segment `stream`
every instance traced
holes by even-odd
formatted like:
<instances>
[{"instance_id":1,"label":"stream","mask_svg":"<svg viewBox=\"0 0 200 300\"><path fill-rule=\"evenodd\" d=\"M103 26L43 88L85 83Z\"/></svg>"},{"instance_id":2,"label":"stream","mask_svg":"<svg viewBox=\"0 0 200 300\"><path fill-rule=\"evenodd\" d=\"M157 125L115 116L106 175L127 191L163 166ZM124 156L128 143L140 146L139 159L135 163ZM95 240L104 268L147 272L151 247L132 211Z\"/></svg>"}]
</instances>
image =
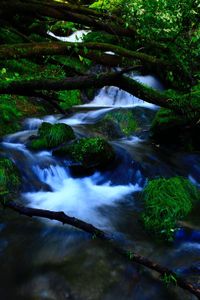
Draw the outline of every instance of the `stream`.
<instances>
[{"instance_id":1,"label":"stream","mask_svg":"<svg viewBox=\"0 0 200 300\"><path fill-rule=\"evenodd\" d=\"M149 138L149 131L150 123L158 108L114 87L103 87L90 104L75 107L73 115L67 118L61 115L47 116L40 118L31 118L24 120L22 131L5 137L0 145L0 150L13 160L20 170L23 178L23 190L20 201L31 207L47 209L57 211L61 210L70 215L81 219L114 234L119 243L129 242L138 253L169 267L194 282L198 282L200 271L200 224L198 214L195 210L187 221L187 229L181 228L177 231L175 241L170 244L165 244L152 239L144 229L140 221L140 216L143 206L140 195L146 181L150 178L161 176L169 177L176 175L181 175L187 177L195 184L200 184L200 153L175 152L173 147L169 148L161 147L152 143ZM91 239L89 235L66 225L64 226L54 221L48 221L37 218L27 218L10 211L1 211L0 236L0 292L2 300L36 300L72 299L77 300L124 300L128 299L141 300L152 299L156 300L175 299L196 299L189 294L179 288L170 288L162 284L155 273L121 258L112 248L101 241ZM111 111L127 109L135 112L143 125L137 135L110 141L119 158L115 167L110 170L95 173L86 177L75 177L70 173L68 161L53 157L51 151L31 152L26 147L26 142L29 137L37 132L38 127L45 121L53 123L65 123L72 126L77 137L92 136L91 127ZM134 78L157 89L163 89L162 84L152 76L134 76Z\"/></svg>"}]
</instances>

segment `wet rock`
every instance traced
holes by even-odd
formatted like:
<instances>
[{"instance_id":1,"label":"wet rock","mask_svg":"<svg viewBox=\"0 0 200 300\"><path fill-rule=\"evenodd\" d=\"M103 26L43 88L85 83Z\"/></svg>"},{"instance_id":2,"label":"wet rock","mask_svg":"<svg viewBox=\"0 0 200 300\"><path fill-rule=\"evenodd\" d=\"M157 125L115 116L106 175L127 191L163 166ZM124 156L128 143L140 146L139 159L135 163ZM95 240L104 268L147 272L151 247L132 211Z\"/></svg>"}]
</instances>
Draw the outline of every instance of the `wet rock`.
<instances>
[{"instance_id":1,"label":"wet rock","mask_svg":"<svg viewBox=\"0 0 200 300\"><path fill-rule=\"evenodd\" d=\"M64 157L70 159L71 163L70 167L76 173L84 173L89 171L108 167L111 163L112 164L115 158L115 154L113 149L111 145L105 140L99 137L95 138L83 138L74 142L74 143L62 147L52 152L56 156Z\"/></svg>"},{"instance_id":2,"label":"wet rock","mask_svg":"<svg viewBox=\"0 0 200 300\"><path fill-rule=\"evenodd\" d=\"M44 275L40 275L34 278L24 286L21 290L21 294L22 296L26 296L31 300L31 299L38 300L72 300L76 299L72 296L71 291L66 281L62 276L52 272Z\"/></svg>"},{"instance_id":3,"label":"wet rock","mask_svg":"<svg viewBox=\"0 0 200 300\"><path fill-rule=\"evenodd\" d=\"M124 136L129 136L135 133L135 132L138 128L138 125L134 115L134 110L123 109L119 109L119 110L112 111L108 113L104 119L104 121L109 120L113 121L116 125L117 124L121 131L121 135Z\"/></svg>"},{"instance_id":4,"label":"wet rock","mask_svg":"<svg viewBox=\"0 0 200 300\"><path fill-rule=\"evenodd\" d=\"M149 181L145 188L143 193L145 202L145 208L143 216L143 221L146 228L148 230L156 235L161 237L170 241L174 238L174 233L176 226L177 221L184 218L189 215L192 210L193 204L198 203L199 197L199 190L188 180L183 177L178 176L167 179L163 178L154 179Z\"/></svg>"},{"instance_id":5,"label":"wet rock","mask_svg":"<svg viewBox=\"0 0 200 300\"><path fill-rule=\"evenodd\" d=\"M103 137L107 139L115 139L122 138L124 135L119 125L116 121L109 119L104 119L94 124L91 127L90 125L90 130L97 136Z\"/></svg>"},{"instance_id":6,"label":"wet rock","mask_svg":"<svg viewBox=\"0 0 200 300\"><path fill-rule=\"evenodd\" d=\"M67 142L73 140L75 137L74 133L71 127L63 123L56 124L52 125L51 123L45 122L43 122L38 131L38 136L36 139L32 139L28 144L28 147L33 150L51 149L57 147L62 144Z\"/></svg>"}]
</instances>

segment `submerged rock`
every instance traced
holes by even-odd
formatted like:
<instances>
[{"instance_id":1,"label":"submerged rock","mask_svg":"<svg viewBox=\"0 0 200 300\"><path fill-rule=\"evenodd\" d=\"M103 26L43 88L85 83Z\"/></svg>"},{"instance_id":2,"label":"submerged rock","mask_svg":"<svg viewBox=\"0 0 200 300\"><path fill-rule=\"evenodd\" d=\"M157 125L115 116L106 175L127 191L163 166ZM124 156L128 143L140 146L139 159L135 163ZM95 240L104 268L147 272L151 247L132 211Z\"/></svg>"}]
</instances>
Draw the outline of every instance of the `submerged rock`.
<instances>
[{"instance_id":1,"label":"submerged rock","mask_svg":"<svg viewBox=\"0 0 200 300\"><path fill-rule=\"evenodd\" d=\"M74 133L71 127L65 124L61 123L52 125L51 123L45 122L43 122L38 131L38 137L30 142L28 146L30 149L34 150L51 149L57 147L62 144L70 141L74 139L75 137Z\"/></svg>"},{"instance_id":2,"label":"submerged rock","mask_svg":"<svg viewBox=\"0 0 200 300\"><path fill-rule=\"evenodd\" d=\"M72 166L78 170L82 171L90 169L98 169L106 167L114 161L115 155L114 151L111 145L107 141L99 137L94 138L84 138L80 139L69 145L66 145L60 148L53 151L54 155L62 157L66 157L72 161Z\"/></svg>"}]
</instances>

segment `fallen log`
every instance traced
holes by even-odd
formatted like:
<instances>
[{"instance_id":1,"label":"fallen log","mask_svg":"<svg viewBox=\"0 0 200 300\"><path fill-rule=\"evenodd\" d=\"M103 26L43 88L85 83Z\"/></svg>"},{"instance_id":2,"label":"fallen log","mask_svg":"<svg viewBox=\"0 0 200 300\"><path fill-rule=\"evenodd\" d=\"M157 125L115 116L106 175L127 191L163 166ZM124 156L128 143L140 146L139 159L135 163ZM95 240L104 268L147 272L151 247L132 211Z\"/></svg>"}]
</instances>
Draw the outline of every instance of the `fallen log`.
<instances>
[{"instance_id":1,"label":"fallen log","mask_svg":"<svg viewBox=\"0 0 200 300\"><path fill-rule=\"evenodd\" d=\"M187 98L187 95L180 95L175 98L167 96L166 94L155 90L144 85L135 80L123 75L123 69L122 71L116 72L104 73L100 74L71 77L64 79L49 79L27 80L5 81L0 82L0 94L10 94L27 95L31 95L31 92L42 90L42 91L47 90L59 91L60 90L69 90L91 88L91 87L99 89L105 86L115 86L143 100L156 105L174 110L175 111L182 114L185 113L200 113L200 107L196 101L192 102L190 97Z\"/></svg>"},{"instance_id":2,"label":"fallen log","mask_svg":"<svg viewBox=\"0 0 200 300\"><path fill-rule=\"evenodd\" d=\"M88 58L92 58L92 51L89 55L88 52L93 50L100 51L106 56L104 52L108 51L112 51L116 55L123 57L130 58L130 65L132 60L138 60L142 62L147 63L151 65L174 69L175 67L169 63L154 56L143 53L136 51L129 50L122 47L110 44L104 43L97 43L93 42L87 43L58 42L57 42L44 42L40 43L30 43L7 45L0 45L0 59L27 58L35 56L56 55L70 55L73 51L78 54L85 56ZM100 52L100 57L102 54Z\"/></svg>"}]
</instances>

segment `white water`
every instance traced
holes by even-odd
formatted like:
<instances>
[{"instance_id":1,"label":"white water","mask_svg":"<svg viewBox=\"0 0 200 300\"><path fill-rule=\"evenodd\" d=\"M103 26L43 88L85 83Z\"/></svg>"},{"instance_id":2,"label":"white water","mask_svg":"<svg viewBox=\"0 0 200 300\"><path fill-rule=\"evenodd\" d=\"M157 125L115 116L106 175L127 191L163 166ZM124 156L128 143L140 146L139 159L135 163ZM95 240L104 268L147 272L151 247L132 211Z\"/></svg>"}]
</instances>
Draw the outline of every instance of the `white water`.
<instances>
[{"instance_id":1,"label":"white water","mask_svg":"<svg viewBox=\"0 0 200 300\"><path fill-rule=\"evenodd\" d=\"M123 144L123 142L127 144L133 144L131 145L136 144L145 141L140 138L136 136L131 136L127 138L123 138L119 141L122 142Z\"/></svg>"},{"instance_id":2,"label":"white water","mask_svg":"<svg viewBox=\"0 0 200 300\"><path fill-rule=\"evenodd\" d=\"M140 178L138 178L137 184L114 185L109 181L105 181L103 175L99 173L83 178L72 178L68 169L63 167L55 158L53 158L51 152L44 151L36 153L32 153L25 148L23 144L16 143L23 140L23 135L26 136L35 132L42 122L46 121L52 123L65 123L72 126L83 124L91 124L96 122L108 112L119 106L144 106L155 110L155 106L138 99L116 88L112 87L106 88L101 89L99 95L90 103L90 107L95 104L99 109L76 113L70 118L60 119L60 116L47 116L43 118L27 119L24 124L25 128L29 130L12 135L7 138L7 148L12 147L22 152L28 159L33 172L41 182L47 184L51 187L52 191L42 191L30 192L23 194L31 207L46 209L56 211L63 211L68 214L93 224L98 227L102 228L106 228L110 227L105 211L101 212L103 207L115 206L117 202L128 201L128 197L135 192L143 190L140 186ZM148 84L159 89L159 84L152 76L137 76L137 80L143 79L143 83ZM143 141L137 137L132 136L128 139L124 140L125 144L128 142L134 144ZM112 106L101 108L98 106ZM141 178L141 173L137 175ZM15 144L11 144L14 140Z\"/></svg>"},{"instance_id":3,"label":"white water","mask_svg":"<svg viewBox=\"0 0 200 300\"><path fill-rule=\"evenodd\" d=\"M74 126L75 125L86 124L90 124L95 122L96 121L105 114L113 109L114 108L102 108L104 109L90 111L74 114L73 116L68 118L59 120L59 123L64 123L68 125Z\"/></svg>"},{"instance_id":4,"label":"white water","mask_svg":"<svg viewBox=\"0 0 200 300\"><path fill-rule=\"evenodd\" d=\"M29 137L35 133L37 132L33 130L34 131L26 130L22 130L24 131L20 131L13 134L10 134L4 137L3 140L3 141L9 143L13 143L13 145L16 141L19 144L24 143L27 139Z\"/></svg>"},{"instance_id":5,"label":"white water","mask_svg":"<svg viewBox=\"0 0 200 300\"><path fill-rule=\"evenodd\" d=\"M84 36L88 34L91 31L89 30L79 30L75 32L74 33L67 37L59 36L55 35L53 32L49 31L48 30L47 34L59 40L66 42L82 42Z\"/></svg>"},{"instance_id":6,"label":"white water","mask_svg":"<svg viewBox=\"0 0 200 300\"><path fill-rule=\"evenodd\" d=\"M50 116L46 116L42 118L28 118L25 120L23 125L29 130L34 130L38 129L40 125L44 122L48 122L52 124L55 124L59 118L60 116L61 115L54 116L56 115L48 115Z\"/></svg>"},{"instance_id":7,"label":"white water","mask_svg":"<svg viewBox=\"0 0 200 300\"><path fill-rule=\"evenodd\" d=\"M138 184L134 185L121 185L113 186L111 182L106 182L100 185L98 184L103 178L100 173L96 173L92 176L79 179L71 178L68 171L62 167L58 166L51 166L47 169L42 169L38 167L34 167L34 171L40 180L51 186L53 192L42 192L42 191L24 194L24 196L32 207L52 210L57 211L63 211L70 215L91 223L99 227L104 228L109 226L108 222L104 216L98 211L98 208L107 205L114 205L116 202L121 201L126 197L134 192L142 190L141 189Z\"/></svg>"},{"instance_id":8,"label":"white water","mask_svg":"<svg viewBox=\"0 0 200 300\"><path fill-rule=\"evenodd\" d=\"M151 109L156 109L159 107L155 105L144 101L116 87L110 86L112 87L103 87L93 101L88 104L83 105L86 106L95 106L100 107L98 106L123 107L137 107L135 106L145 107ZM143 84L158 90L162 90L163 88L162 84L154 77L149 75L145 76L141 76L133 74L132 74L128 76L134 79Z\"/></svg>"}]
</instances>

